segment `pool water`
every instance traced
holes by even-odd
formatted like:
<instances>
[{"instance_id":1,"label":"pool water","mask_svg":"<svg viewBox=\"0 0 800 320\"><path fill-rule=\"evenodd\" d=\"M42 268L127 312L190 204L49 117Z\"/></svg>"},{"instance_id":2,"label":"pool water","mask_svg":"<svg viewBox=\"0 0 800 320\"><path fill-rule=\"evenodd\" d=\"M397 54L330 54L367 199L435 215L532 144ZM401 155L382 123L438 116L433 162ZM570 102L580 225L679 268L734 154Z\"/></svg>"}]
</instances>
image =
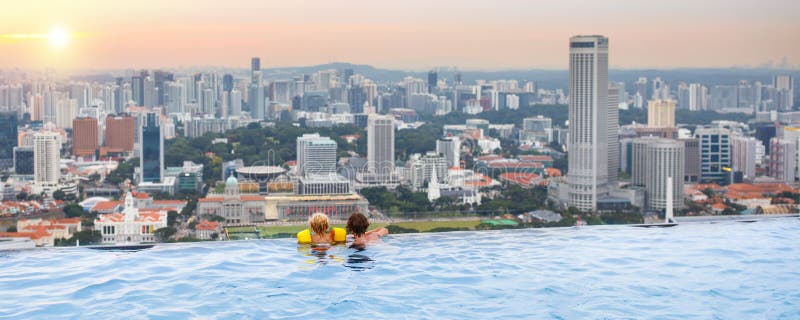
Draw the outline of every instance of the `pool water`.
<instances>
[{"instance_id":1,"label":"pool water","mask_svg":"<svg viewBox=\"0 0 800 320\"><path fill-rule=\"evenodd\" d=\"M363 318L434 319L544 318L563 319L609 318L657 319L800 319L800 219L789 218L746 223L684 224L671 228L638 228L615 226L397 235L387 237L383 243L361 251L336 247L326 252L313 252L307 247L299 247L289 239L219 242L162 245L136 252L104 252L84 248L37 250L0 253L0 318L175 319Z\"/></svg>"}]
</instances>

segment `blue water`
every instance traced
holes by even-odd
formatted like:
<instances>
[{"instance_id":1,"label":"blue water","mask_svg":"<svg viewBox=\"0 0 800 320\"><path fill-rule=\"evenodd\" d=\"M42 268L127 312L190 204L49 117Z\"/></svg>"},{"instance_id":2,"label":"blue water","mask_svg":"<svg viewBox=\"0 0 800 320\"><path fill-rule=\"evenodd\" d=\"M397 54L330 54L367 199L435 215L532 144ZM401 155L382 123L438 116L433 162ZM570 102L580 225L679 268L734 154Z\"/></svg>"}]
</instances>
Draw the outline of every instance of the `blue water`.
<instances>
[{"instance_id":1,"label":"blue water","mask_svg":"<svg viewBox=\"0 0 800 320\"><path fill-rule=\"evenodd\" d=\"M800 319L800 219L789 218L751 223L684 224L673 228L649 229L618 226L403 235L389 236L384 243L360 252L338 247L321 256L299 248L290 239L162 245L138 252L102 252L83 248L21 251L0 254L0 318L173 319L362 318L439 319L499 318L503 317L573 319L600 318L671 319Z\"/></svg>"}]
</instances>

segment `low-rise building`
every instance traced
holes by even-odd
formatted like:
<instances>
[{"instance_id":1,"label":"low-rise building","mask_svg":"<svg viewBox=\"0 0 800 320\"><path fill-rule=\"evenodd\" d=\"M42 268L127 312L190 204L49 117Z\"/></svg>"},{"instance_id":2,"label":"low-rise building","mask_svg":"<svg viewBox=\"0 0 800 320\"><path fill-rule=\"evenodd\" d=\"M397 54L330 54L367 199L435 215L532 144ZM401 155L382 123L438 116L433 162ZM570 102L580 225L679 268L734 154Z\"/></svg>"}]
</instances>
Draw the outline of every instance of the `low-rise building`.
<instances>
[{"instance_id":1,"label":"low-rise building","mask_svg":"<svg viewBox=\"0 0 800 320\"><path fill-rule=\"evenodd\" d=\"M126 196L124 202L124 206L121 213L100 214L94 223L94 228L101 232L101 242L108 244L133 243L143 243L156 241L155 230L162 228L167 227L167 211L162 209L141 210L136 208L133 195L129 192Z\"/></svg>"},{"instance_id":2,"label":"low-rise building","mask_svg":"<svg viewBox=\"0 0 800 320\"><path fill-rule=\"evenodd\" d=\"M240 194L240 187L237 179L231 175L226 181L224 190L224 194L209 194L207 197L199 199L197 205L197 213L204 217L218 216L225 217L225 225L244 225L265 221L264 208L264 197L257 194Z\"/></svg>"},{"instance_id":3,"label":"low-rise building","mask_svg":"<svg viewBox=\"0 0 800 320\"><path fill-rule=\"evenodd\" d=\"M195 227L195 232L196 238L203 240L213 240L216 238L218 238L221 233L221 226L219 222L214 221L202 220ZM215 237L214 235L218 235Z\"/></svg>"}]
</instances>

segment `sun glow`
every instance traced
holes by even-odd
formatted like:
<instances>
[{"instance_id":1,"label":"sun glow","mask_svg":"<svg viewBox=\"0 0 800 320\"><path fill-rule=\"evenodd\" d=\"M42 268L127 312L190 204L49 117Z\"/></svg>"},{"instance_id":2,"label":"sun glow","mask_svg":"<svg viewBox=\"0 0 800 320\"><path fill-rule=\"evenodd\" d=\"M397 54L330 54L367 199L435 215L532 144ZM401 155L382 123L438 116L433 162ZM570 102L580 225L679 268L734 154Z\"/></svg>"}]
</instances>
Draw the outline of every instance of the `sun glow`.
<instances>
[{"instance_id":1,"label":"sun glow","mask_svg":"<svg viewBox=\"0 0 800 320\"><path fill-rule=\"evenodd\" d=\"M69 44L71 36L69 32L63 27L58 26L51 29L47 37L51 46L55 47L60 49L65 47Z\"/></svg>"}]
</instances>

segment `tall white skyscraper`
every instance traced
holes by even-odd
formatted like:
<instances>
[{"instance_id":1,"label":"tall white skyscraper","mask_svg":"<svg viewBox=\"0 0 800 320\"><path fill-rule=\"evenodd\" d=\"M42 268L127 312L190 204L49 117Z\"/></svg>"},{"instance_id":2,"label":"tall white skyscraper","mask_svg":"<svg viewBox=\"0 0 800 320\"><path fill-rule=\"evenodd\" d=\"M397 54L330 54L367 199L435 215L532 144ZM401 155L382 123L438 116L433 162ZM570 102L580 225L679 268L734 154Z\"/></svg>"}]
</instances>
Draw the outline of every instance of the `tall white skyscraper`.
<instances>
[{"instance_id":1,"label":"tall white skyscraper","mask_svg":"<svg viewBox=\"0 0 800 320\"><path fill-rule=\"evenodd\" d=\"M34 135L34 180L37 187L46 192L52 192L57 188L60 177L60 156L61 142L60 137L56 132L43 131Z\"/></svg>"},{"instance_id":2,"label":"tall white skyscraper","mask_svg":"<svg viewBox=\"0 0 800 320\"><path fill-rule=\"evenodd\" d=\"M337 146L336 142L328 137L322 137L318 134L305 134L297 139L297 172L298 176L305 176L309 174L317 174L321 175L328 174L336 174L336 158Z\"/></svg>"},{"instance_id":3,"label":"tall white skyscraper","mask_svg":"<svg viewBox=\"0 0 800 320\"><path fill-rule=\"evenodd\" d=\"M233 116L241 116L242 95L241 91L237 90L238 89L233 89L230 93L230 108L231 110L230 115Z\"/></svg>"},{"instance_id":4,"label":"tall white skyscraper","mask_svg":"<svg viewBox=\"0 0 800 320\"><path fill-rule=\"evenodd\" d=\"M615 187L618 181L620 156L619 155L619 107L620 95L625 90L612 83L609 83L608 90L607 126L608 160L608 167L609 187Z\"/></svg>"},{"instance_id":5,"label":"tall white skyscraper","mask_svg":"<svg viewBox=\"0 0 800 320\"><path fill-rule=\"evenodd\" d=\"M368 141L368 168L370 172L376 174L379 179L390 180L394 172L395 152L394 119L390 116L386 116L373 114L368 117L368 127L367 131Z\"/></svg>"},{"instance_id":6,"label":"tall white skyscraper","mask_svg":"<svg viewBox=\"0 0 800 320\"><path fill-rule=\"evenodd\" d=\"M570 84L569 120L570 130L568 148L569 155L568 172L569 194L569 204L583 211L596 210L597 200L609 194L608 157L609 159L608 145L608 39L601 36L575 36L570 39Z\"/></svg>"}]
</instances>

